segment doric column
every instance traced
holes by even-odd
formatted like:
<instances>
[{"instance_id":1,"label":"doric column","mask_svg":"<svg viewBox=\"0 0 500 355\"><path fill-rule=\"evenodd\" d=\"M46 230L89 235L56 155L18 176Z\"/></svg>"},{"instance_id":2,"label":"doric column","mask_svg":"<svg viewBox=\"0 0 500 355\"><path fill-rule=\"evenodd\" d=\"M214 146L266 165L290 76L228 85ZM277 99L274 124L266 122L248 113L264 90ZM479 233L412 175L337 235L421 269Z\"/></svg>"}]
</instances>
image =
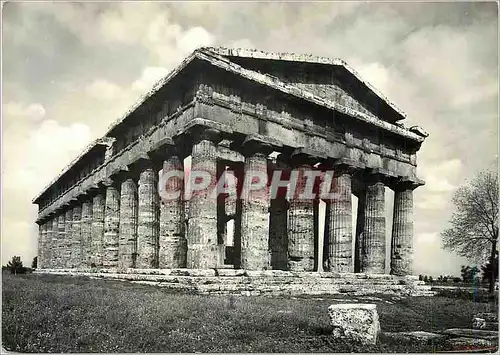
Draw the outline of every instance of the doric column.
<instances>
[{"instance_id":1,"label":"doric column","mask_svg":"<svg viewBox=\"0 0 500 355\"><path fill-rule=\"evenodd\" d=\"M137 227L138 205L137 187L135 182L130 178L126 178L121 185L119 235L119 248L118 252L120 268L134 268L136 260L137 240Z\"/></svg>"},{"instance_id":2,"label":"doric column","mask_svg":"<svg viewBox=\"0 0 500 355\"><path fill-rule=\"evenodd\" d=\"M67 268L72 268L73 255L74 255L72 239L72 235L73 211L70 206L66 211L59 216L59 220L58 229L59 230L58 237L60 244L61 248L59 249L60 261L60 267Z\"/></svg>"},{"instance_id":3,"label":"doric column","mask_svg":"<svg viewBox=\"0 0 500 355\"><path fill-rule=\"evenodd\" d=\"M401 182L394 187L394 205L391 247L391 258L390 265L391 269L390 274L397 275L403 276L412 274L413 253L413 190L419 185L409 182Z\"/></svg>"},{"instance_id":4,"label":"doric column","mask_svg":"<svg viewBox=\"0 0 500 355\"><path fill-rule=\"evenodd\" d=\"M158 268L158 246L159 224L159 198L157 188L158 174L151 161L146 161L143 165L139 176L138 193L138 224L137 251L136 268Z\"/></svg>"},{"instance_id":5,"label":"doric column","mask_svg":"<svg viewBox=\"0 0 500 355\"><path fill-rule=\"evenodd\" d=\"M49 226L51 232L50 238L51 236L50 263L50 267L53 268L59 268L58 264L59 244L59 237L58 216L53 216L51 223Z\"/></svg>"},{"instance_id":6,"label":"doric column","mask_svg":"<svg viewBox=\"0 0 500 355\"><path fill-rule=\"evenodd\" d=\"M103 256L102 260L104 268L114 268L118 266L118 256L119 234L119 229L120 193L112 181L105 181L106 191L104 217L104 226L103 249Z\"/></svg>"},{"instance_id":7,"label":"doric column","mask_svg":"<svg viewBox=\"0 0 500 355\"><path fill-rule=\"evenodd\" d=\"M81 230L82 252L82 267L89 268L91 264L91 259L92 225L92 201L88 200L84 200L82 204Z\"/></svg>"},{"instance_id":8,"label":"doric column","mask_svg":"<svg viewBox=\"0 0 500 355\"><path fill-rule=\"evenodd\" d=\"M296 157L292 162L295 170L298 174L294 196L291 197L289 205L288 245L288 269L292 271L314 271L315 261L314 228L314 199L301 198L300 195L305 189L307 179L304 172L312 169L310 162L304 157Z\"/></svg>"},{"instance_id":9,"label":"doric column","mask_svg":"<svg viewBox=\"0 0 500 355\"><path fill-rule=\"evenodd\" d=\"M362 245L361 268L363 273L372 274L385 274L385 252L386 246L385 223L385 185L383 181L383 176L375 174L368 177L366 184L366 203L365 208L364 231L362 241Z\"/></svg>"},{"instance_id":10,"label":"doric column","mask_svg":"<svg viewBox=\"0 0 500 355\"><path fill-rule=\"evenodd\" d=\"M187 241L185 236L184 215L184 170L182 158L177 155L172 155L163 162L163 170L159 188L160 196L159 260L159 268L185 268L187 260Z\"/></svg>"},{"instance_id":11,"label":"doric column","mask_svg":"<svg viewBox=\"0 0 500 355\"><path fill-rule=\"evenodd\" d=\"M92 202L92 224L91 235L92 233L91 242L91 267L95 267L99 268L103 266L103 255L104 223L105 199L105 195L100 192L93 197Z\"/></svg>"},{"instance_id":12,"label":"doric column","mask_svg":"<svg viewBox=\"0 0 500 355\"><path fill-rule=\"evenodd\" d=\"M73 213L72 218L73 216L72 229L72 263L73 261L72 267L77 268L81 267L82 261L82 251L81 230L81 226L82 208L80 204L78 204L73 207Z\"/></svg>"},{"instance_id":13,"label":"doric column","mask_svg":"<svg viewBox=\"0 0 500 355\"><path fill-rule=\"evenodd\" d=\"M330 271L343 272L353 272L352 234L352 208L351 185L351 170L346 166L336 166L334 172L334 177L332 183L334 196L329 202L329 208L326 209L328 215L326 219L328 222L328 246L327 264Z\"/></svg>"},{"instance_id":14,"label":"doric column","mask_svg":"<svg viewBox=\"0 0 500 355\"><path fill-rule=\"evenodd\" d=\"M45 237L44 228L44 223L40 223L38 226L38 241L37 262L37 268L40 269L43 267L43 261L44 241Z\"/></svg>"},{"instance_id":15,"label":"doric column","mask_svg":"<svg viewBox=\"0 0 500 355\"><path fill-rule=\"evenodd\" d=\"M269 209L267 158L271 146L255 140L249 140L245 142L245 163L244 168L245 174L243 184L242 196L241 239L241 261L240 268L248 270L266 270L270 268L269 233L269 219L268 215ZM251 189L253 184L259 186L264 186L254 190Z\"/></svg>"},{"instance_id":16,"label":"doric column","mask_svg":"<svg viewBox=\"0 0 500 355\"><path fill-rule=\"evenodd\" d=\"M193 132L192 161L191 172L203 172L210 178L210 182L205 189L194 191L191 188L191 196L189 202L189 226L187 260L187 268L202 269L214 268L218 266L219 252L217 233L217 208L216 199L211 196L212 192L216 185L217 163L217 153L215 143L219 137L216 130L207 127L197 132ZM189 180L190 186L193 187L195 181Z\"/></svg>"},{"instance_id":17,"label":"doric column","mask_svg":"<svg viewBox=\"0 0 500 355\"><path fill-rule=\"evenodd\" d=\"M66 232L65 213L61 211L61 214L54 218L56 222L56 231L57 245L53 247L53 251L52 255L56 262L55 266L59 267L64 268L68 267L69 263L70 254L71 252L69 243L66 237Z\"/></svg>"}]
</instances>

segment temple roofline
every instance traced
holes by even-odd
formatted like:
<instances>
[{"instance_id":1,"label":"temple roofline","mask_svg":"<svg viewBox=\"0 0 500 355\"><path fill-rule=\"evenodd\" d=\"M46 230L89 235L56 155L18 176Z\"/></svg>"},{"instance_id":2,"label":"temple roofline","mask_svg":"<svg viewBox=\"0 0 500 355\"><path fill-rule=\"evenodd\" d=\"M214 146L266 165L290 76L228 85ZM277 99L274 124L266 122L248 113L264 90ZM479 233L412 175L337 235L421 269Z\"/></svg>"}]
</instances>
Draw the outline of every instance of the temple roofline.
<instances>
[{"instance_id":1,"label":"temple roofline","mask_svg":"<svg viewBox=\"0 0 500 355\"><path fill-rule=\"evenodd\" d=\"M368 82L363 80L357 71L341 58L336 58L320 56L316 56L311 54L301 54L282 52L267 52L255 49L242 48L210 47L203 47L200 49L205 49L223 56L231 56L247 58L251 58L269 60L275 60L321 64L344 67L356 80L364 85L382 100L386 102L400 117L399 121L406 118L406 113L405 113L376 88Z\"/></svg>"}]
</instances>

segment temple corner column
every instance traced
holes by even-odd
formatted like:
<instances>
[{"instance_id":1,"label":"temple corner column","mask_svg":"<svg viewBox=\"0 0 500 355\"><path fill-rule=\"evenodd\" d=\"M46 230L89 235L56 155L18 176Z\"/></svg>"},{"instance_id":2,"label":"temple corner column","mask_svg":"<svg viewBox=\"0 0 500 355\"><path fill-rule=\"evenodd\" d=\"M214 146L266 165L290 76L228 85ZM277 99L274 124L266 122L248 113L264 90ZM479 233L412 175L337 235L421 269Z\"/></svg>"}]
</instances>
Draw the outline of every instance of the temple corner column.
<instances>
[{"instance_id":1,"label":"temple corner column","mask_svg":"<svg viewBox=\"0 0 500 355\"><path fill-rule=\"evenodd\" d=\"M414 189L423 184L407 180L401 180L393 184L394 196L394 203L391 247L390 274L400 276L412 275L413 271L413 238L414 234L413 225L413 193Z\"/></svg>"}]
</instances>

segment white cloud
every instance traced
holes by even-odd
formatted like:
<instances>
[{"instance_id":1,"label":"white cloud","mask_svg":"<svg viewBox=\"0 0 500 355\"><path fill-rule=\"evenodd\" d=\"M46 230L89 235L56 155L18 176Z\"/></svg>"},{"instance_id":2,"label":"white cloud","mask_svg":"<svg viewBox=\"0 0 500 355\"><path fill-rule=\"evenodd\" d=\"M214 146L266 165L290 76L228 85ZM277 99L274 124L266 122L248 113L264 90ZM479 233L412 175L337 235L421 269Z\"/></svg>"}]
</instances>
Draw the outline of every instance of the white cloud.
<instances>
[{"instance_id":1,"label":"white cloud","mask_svg":"<svg viewBox=\"0 0 500 355\"><path fill-rule=\"evenodd\" d=\"M204 46L209 46L213 44L215 40L214 36L207 31L201 27L192 27L177 37L177 45L180 50L185 53L189 53L193 51L197 48Z\"/></svg>"},{"instance_id":2,"label":"white cloud","mask_svg":"<svg viewBox=\"0 0 500 355\"><path fill-rule=\"evenodd\" d=\"M100 100L106 101L110 101L115 99L123 94L121 88L116 84L103 79L98 79L87 85L85 89L86 93L93 98Z\"/></svg>"},{"instance_id":3,"label":"white cloud","mask_svg":"<svg viewBox=\"0 0 500 355\"><path fill-rule=\"evenodd\" d=\"M143 92L149 90L158 81L162 78L166 76L169 72L166 68L162 67L148 67L144 69L144 70L140 78L132 83L132 89Z\"/></svg>"}]
</instances>

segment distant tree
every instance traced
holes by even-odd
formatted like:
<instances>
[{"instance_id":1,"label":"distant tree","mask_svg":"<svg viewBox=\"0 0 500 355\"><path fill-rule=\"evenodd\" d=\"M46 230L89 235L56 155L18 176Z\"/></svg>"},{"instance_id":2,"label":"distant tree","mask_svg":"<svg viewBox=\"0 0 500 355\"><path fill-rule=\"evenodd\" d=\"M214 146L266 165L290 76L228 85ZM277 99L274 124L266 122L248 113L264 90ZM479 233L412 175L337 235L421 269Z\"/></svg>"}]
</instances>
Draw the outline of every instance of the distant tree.
<instances>
[{"instance_id":1,"label":"distant tree","mask_svg":"<svg viewBox=\"0 0 500 355\"><path fill-rule=\"evenodd\" d=\"M423 281L423 277L424 278L422 274L420 274L419 277L419 281Z\"/></svg>"},{"instance_id":2,"label":"distant tree","mask_svg":"<svg viewBox=\"0 0 500 355\"><path fill-rule=\"evenodd\" d=\"M13 256L11 261L8 262L7 267L13 275L14 274L22 273L25 271L20 256Z\"/></svg>"},{"instance_id":3,"label":"distant tree","mask_svg":"<svg viewBox=\"0 0 500 355\"><path fill-rule=\"evenodd\" d=\"M493 263L489 262L488 261L485 265L481 266L482 272L482 277L484 281L489 281L490 279L494 279L494 280L498 279L499 272L498 255L498 251L496 251L496 255L493 261Z\"/></svg>"},{"instance_id":4,"label":"distant tree","mask_svg":"<svg viewBox=\"0 0 500 355\"><path fill-rule=\"evenodd\" d=\"M433 277L431 276L429 276L428 280L430 283L434 282Z\"/></svg>"},{"instance_id":5,"label":"distant tree","mask_svg":"<svg viewBox=\"0 0 500 355\"><path fill-rule=\"evenodd\" d=\"M454 283L458 283L463 280L461 279L463 278L457 277L453 277L453 281Z\"/></svg>"},{"instance_id":6,"label":"distant tree","mask_svg":"<svg viewBox=\"0 0 500 355\"><path fill-rule=\"evenodd\" d=\"M33 259L32 264L32 269L36 269L37 267L37 257L36 255Z\"/></svg>"},{"instance_id":7,"label":"distant tree","mask_svg":"<svg viewBox=\"0 0 500 355\"><path fill-rule=\"evenodd\" d=\"M452 215L450 222L451 227L440 234L445 249L454 251L458 254L476 262L482 262L487 261L493 265L497 250L498 234L498 174L493 171L482 171L474 179L458 189L453 196L452 201L455 206L456 210ZM495 277L495 273L489 273L489 289L492 293L494 289Z\"/></svg>"},{"instance_id":8,"label":"distant tree","mask_svg":"<svg viewBox=\"0 0 500 355\"><path fill-rule=\"evenodd\" d=\"M461 266L461 270L462 280L465 282L470 283L476 281L478 273L479 273L479 268L475 266L471 267L472 266Z\"/></svg>"},{"instance_id":9,"label":"distant tree","mask_svg":"<svg viewBox=\"0 0 500 355\"><path fill-rule=\"evenodd\" d=\"M426 275L424 275L423 280L424 282L428 282L428 276Z\"/></svg>"}]
</instances>

